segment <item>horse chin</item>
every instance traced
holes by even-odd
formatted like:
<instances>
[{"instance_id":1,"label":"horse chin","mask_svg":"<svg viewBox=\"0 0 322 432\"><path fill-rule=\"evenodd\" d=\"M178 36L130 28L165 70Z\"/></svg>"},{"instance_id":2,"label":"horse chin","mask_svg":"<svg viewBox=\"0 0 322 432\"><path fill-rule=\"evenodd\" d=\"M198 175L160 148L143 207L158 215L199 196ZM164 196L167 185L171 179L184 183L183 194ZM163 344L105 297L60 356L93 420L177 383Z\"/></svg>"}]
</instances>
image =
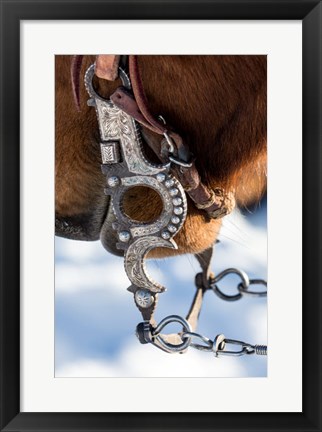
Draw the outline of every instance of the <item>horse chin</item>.
<instances>
[{"instance_id":1,"label":"horse chin","mask_svg":"<svg viewBox=\"0 0 322 432\"><path fill-rule=\"evenodd\" d=\"M55 222L55 235L72 240L91 241L96 241L100 239L101 229L105 222L106 215L109 210L109 199L106 199L100 206L96 207L94 211L70 216L62 216L56 213Z\"/></svg>"},{"instance_id":2,"label":"horse chin","mask_svg":"<svg viewBox=\"0 0 322 432\"><path fill-rule=\"evenodd\" d=\"M98 240L100 230L96 223L86 214L81 215L64 217L56 216L55 221L55 235L65 238L73 240L92 241Z\"/></svg>"}]
</instances>

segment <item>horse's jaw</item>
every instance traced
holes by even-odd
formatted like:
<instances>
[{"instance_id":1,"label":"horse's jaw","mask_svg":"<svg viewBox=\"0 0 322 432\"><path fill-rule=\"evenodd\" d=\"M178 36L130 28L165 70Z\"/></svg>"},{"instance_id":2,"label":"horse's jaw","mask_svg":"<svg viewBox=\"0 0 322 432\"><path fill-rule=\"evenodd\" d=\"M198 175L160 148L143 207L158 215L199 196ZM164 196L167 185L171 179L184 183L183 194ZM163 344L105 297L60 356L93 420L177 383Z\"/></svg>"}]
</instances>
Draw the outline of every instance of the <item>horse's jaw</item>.
<instances>
[{"instance_id":1,"label":"horse's jaw","mask_svg":"<svg viewBox=\"0 0 322 432\"><path fill-rule=\"evenodd\" d=\"M105 197L104 203L99 206L97 206L93 212L84 213L68 216L63 216L56 213L55 220L55 235L72 240L91 241L95 241L100 239L101 231L105 221L109 208L109 198Z\"/></svg>"},{"instance_id":2,"label":"horse's jaw","mask_svg":"<svg viewBox=\"0 0 322 432\"><path fill-rule=\"evenodd\" d=\"M89 214L85 214L63 217L56 214L55 221L55 235L72 240L91 241L95 241L100 239L103 246L108 252L118 256L123 256L123 251L116 248L117 237L112 225L116 220L110 203L110 199L106 196L106 206L103 208L97 208L95 212Z\"/></svg>"}]
</instances>

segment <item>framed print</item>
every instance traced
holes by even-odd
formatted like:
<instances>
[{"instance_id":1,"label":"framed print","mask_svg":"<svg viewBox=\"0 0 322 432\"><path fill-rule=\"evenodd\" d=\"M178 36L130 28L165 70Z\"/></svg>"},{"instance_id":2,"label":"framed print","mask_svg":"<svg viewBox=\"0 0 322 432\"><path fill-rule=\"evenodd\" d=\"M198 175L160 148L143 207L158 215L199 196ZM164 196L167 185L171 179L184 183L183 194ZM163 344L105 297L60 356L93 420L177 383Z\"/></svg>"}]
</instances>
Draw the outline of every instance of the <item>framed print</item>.
<instances>
[{"instance_id":1,"label":"framed print","mask_svg":"<svg viewBox=\"0 0 322 432\"><path fill-rule=\"evenodd\" d=\"M146 72L150 64L159 71L151 75L152 94L160 100L167 98L160 82L170 68L173 85L169 92L174 99L184 95L184 100L178 105L176 125L188 138L194 131L187 132L191 124L205 124L192 141L198 144L192 152L196 161L201 162L202 156L197 154L202 142L208 142L207 136L215 134L205 125L214 124L218 128L224 108L220 106L218 119L214 120L214 110L205 106L212 120L206 120L199 105L198 119L194 109L190 120L186 107L181 114L178 106L187 104L187 94L192 95L188 105L193 106L196 93L202 99L209 97L209 87L218 88L218 84L199 80L196 88L188 93L178 86L183 72L194 81L199 70L216 69L218 77L230 68L235 75L228 90L227 77L225 93L235 97L233 82L243 83L244 99L248 93L248 100L241 111L253 105L255 130L261 144L256 149L256 170L244 169L256 184L245 199L241 179L234 186L226 184L225 189L234 189L234 194L227 192L221 205L215 212L227 212L224 218L214 216L205 220L206 210L197 214L189 200L191 192L184 193L181 186L187 182L186 175L192 170L197 173L197 165L183 168L181 182L169 170L157 146L155 151L163 163L162 167L153 165L151 156L144 156L141 148L146 151L145 141L148 133L142 126L141 137L135 135L129 118L113 104L98 96L102 91L97 89L92 56L55 55L56 109L56 137L55 212L56 216L55 265L55 377L139 378L257 377L267 376L267 356L255 354L249 357L244 348L240 348L248 358L236 360L233 354L214 366L211 350L213 343L196 334L198 329L210 335L213 331L213 311L217 310L222 333L233 332L238 325L245 327L238 338L262 340L255 352L265 352L266 335L266 196L248 217L232 208L234 200L246 200L250 206L262 196L266 181L266 86L267 55L146 55L128 56L128 74L122 69L121 76L130 78L134 90L136 79L132 68L136 64ZM98 188L98 202L91 213L90 195L85 200L83 210L77 209L74 216L66 208L66 194L74 194L78 187L73 181L78 175L80 164L71 165L65 148L66 142L71 151L75 129L70 127L70 121L92 123L97 134L95 111L84 105L89 97L95 99L99 129L108 131L101 144L104 176L97 169L101 165L94 161L95 174L86 181L94 185L99 177L103 183ZM195 279L202 277L197 265L203 253L211 255L211 245L220 240L215 248L217 252L211 270L216 273L216 281L210 283L201 303L199 287L187 324L183 321L197 288L188 291ZM180 349L186 352L190 348L169 342L168 329L181 322L194 333L192 344L202 342L207 344L188 356L164 355L156 347L173 354ZM139 333L143 323L138 323L137 310L153 328L167 322L158 339L142 346L132 337L135 327ZM70 89L70 66L75 76L75 88L79 86L80 111L65 104L66 93ZM77 139L76 152L84 144L84 154L92 137L82 133ZM123 315L119 310L128 310L128 299L123 288L127 288L137 307ZM240 282L248 287L246 292L254 291L252 299L243 298L238 289ZM235 292L222 292L229 277L236 280ZM156 194L160 195L164 210L153 220L158 200ZM82 212L89 212L86 221L94 221L89 225L78 222ZM166 106L153 108L171 121ZM247 144L250 140L243 139L244 147L239 154L253 154ZM198 204L195 189L203 190L207 187L201 182L194 190L191 200ZM164 260L144 260L145 250ZM204 305L199 327L195 317L202 302ZM100 55L96 60L96 67L112 58ZM204 168L211 172L224 164L219 153L216 168ZM74 240L98 238L99 231L100 242ZM110 198L101 193L107 181L106 193L113 194ZM232 146L231 139L224 139L224 147ZM114 85L113 81L103 79L102 85ZM244 247L243 235L247 240L251 253ZM213 92L213 106L220 104L214 100L220 97ZM113 32L124 33L123 29L113 26ZM253 85L258 87L255 98L251 89ZM257 313L255 329L251 317ZM107 214L102 224L99 214ZM111 152L116 161L109 164ZM86 86L79 82L84 75ZM154 245L163 245L156 252ZM132 251L142 255L139 260ZM153 84L152 75L159 77ZM217 357L226 355L228 348ZM116 95L124 90L119 86ZM215 159L215 154L204 159ZM182 256L183 250L191 254ZM105 110L111 113L106 119ZM258 217L257 225L251 222ZM117 127L121 118L122 128ZM91 162L85 158L85 166ZM226 167L221 176L226 176ZM77 66L79 75L73 70ZM155 274L152 281L150 271Z\"/></svg>"},{"instance_id":2,"label":"framed print","mask_svg":"<svg viewBox=\"0 0 322 432\"><path fill-rule=\"evenodd\" d=\"M1 0L1 403L1 430L212 430L321 430L321 322L320 263L321 27L321 3L317 1L271 2L151 2L18 2ZM212 245L216 251L210 268Z\"/></svg>"}]
</instances>

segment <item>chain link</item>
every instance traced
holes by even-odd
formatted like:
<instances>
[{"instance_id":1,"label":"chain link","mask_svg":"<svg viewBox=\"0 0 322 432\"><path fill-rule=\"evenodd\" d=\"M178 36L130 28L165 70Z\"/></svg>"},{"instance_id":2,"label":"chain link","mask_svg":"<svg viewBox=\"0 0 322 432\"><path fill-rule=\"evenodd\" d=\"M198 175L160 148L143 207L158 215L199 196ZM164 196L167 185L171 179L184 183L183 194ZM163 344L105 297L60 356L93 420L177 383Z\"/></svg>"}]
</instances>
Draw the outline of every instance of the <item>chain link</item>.
<instances>
[{"instance_id":1,"label":"chain link","mask_svg":"<svg viewBox=\"0 0 322 432\"><path fill-rule=\"evenodd\" d=\"M259 291L250 290L249 287L253 285L262 285L267 287L267 282L262 279L249 279L248 275L242 270L235 268L230 268L221 272L215 277L209 279L209 288L220 298L226 301L235 301L241 299L244 295L248 296L257 297L267 297L267 289ZM219 288L218 283L223 279L228 276L234 274L240 277L240 281L237 285L237 294L226 294Z\"/></svg>"},{"instance_id":2,"label":"chain link","mask_svg":"<svg viewBox=\"0 0 322 432\"><path fill-rule=\"evenodd\" d=\"M217 357L224 356L232 356L236 357L246 355L267 355L267 345L262 345L252 344L238 340L226 338L223 334L219 334L212 340L205 336L192 331L190 325L186 319L177 315L171 315L164 318L154 329L148 321L139 324L137 328L137 335L142 343L151 343L169 353L182 352L191 347L200 351L211 352ZM245 295L256 297L263 297L267 296L267 289L260 291L256 291L249 289L252 285L261 285L267 287L267 282L262 279L249 279L248 275L243 271L236 268L230 268L221 272L215 277L210 277L208 286L204 289L212 289L216 295L227 301L233 301L238 300ZM237 286L238 294L226 294L219 288L218 283L230 274L235 274L241 279ZM179 343L170 343L171 335L162 334L161 331L167 326L173 323L178 323L182 325L183 332L177 334ZM198 280L198 276L203 274L197 274L196 280ZM231 345L231 349L226 349Z\"/></svg>"},{"instance_id":3,"label":"chain link","mask_svg":"<svg viewBox=\"0 0 322 432\"><path fill-rule=\"evenodd\" d=\"M164 350L170 353L181 352L190 347L202 351L209 352L213 352L216 357L223 356L233 356L235 357L245 355L250 355L254 354L259 355L267 355L267 345L255 345L241 341L227 338L222 334L217 335L213 340L198 333L186 330L190 328L190 326L188 322L182 317L174 315L170 315L162 320L156 328L152 330L151 335L152 337L150 341L151 343L155 344L155 339L160 343L161 343ZM180 323L185 330L178 335L181 337L182 343L176 345L168 342L166 340L161 334L161 331L170 323ZM239 347L237 350L227 350L227 345L231 345ZM191 342L196 339L200 342Z\"/></svg>"},{"instance_id":4,"label":"chain link","mask_svg":"<svg viewBox=\"0 0 322 432\"><path fill-rule=\"evenodd\" d=\"M202 342L203 342L203 344L197 343L192 343L190 340L189 346L198 350L211 352L213 349L213 342L208 338L197 333L193 332L183 332L181 336L184 339L188 339L189 337L192 341L193 338L198 339Z\"/></svg>"}]
</instances>

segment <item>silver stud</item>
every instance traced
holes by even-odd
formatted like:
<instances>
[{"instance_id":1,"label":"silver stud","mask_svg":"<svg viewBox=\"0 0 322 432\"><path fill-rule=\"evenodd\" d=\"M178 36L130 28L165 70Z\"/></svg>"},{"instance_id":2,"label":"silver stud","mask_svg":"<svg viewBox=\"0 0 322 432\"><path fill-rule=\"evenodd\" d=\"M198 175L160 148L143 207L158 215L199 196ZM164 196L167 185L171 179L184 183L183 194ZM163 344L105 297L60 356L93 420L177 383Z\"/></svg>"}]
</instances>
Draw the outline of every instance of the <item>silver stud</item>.
<instances>
[{"instance_id":1,"label":"silver stud","mask_svg":"<svg viewBox=\"0 0 322 432\"><path fill-rule=\"evenodd\" d=\"M180 218L176 216L172 216L171 221L172 223L177 224L180 222Z\"/></svg>"},{"instance_id":2,"label":"silver stud","mask_svg":"<svg viewBox=\"0 0 322 432\"><path fill-rule=\"evenodd\" d=\"M168 188L172 187L174 185L174 181L173 179L169 179L165 181L165 186Z\"/></svg>"},{"instance_id":3,"label":"silver stud","mask_svg":"<svg viewBox=\"0 0 322 432\"><path fill-rule=\"evenodd\" d=\"M168 227L168 229L171 233L175 233L177 231L177 227L176 227L173 225L168 225L167 229Z\"/></svg>"},{"instance_id":4,"label":"silver stud","mask_svg":"<svg viewBox=\"0 0 322 432\"><path fill-rule=\"evenodd\" d=\"M182 199L178 197L177 197L172 200L172 201L175 206L181 205L182 203Z\"/></svg>"},{"instance_id":5,"label":"silver stud","mask_svg":"<svg viewBox=\"0 0 322 432\"><path fill-rule=\"evenodd\" d=\"M153 304L154 300L154 298L150 291L142 289L140 289L135 292L135 300L138 305L143 308L147 308L151 306Z\"/></svg>"},{"instance_id":6,"label":"silver stud","mask_svg":"<svg viewBox=\"0 0 322 432\"><path fill-rule=\"evenodd\" d=\"M119 227L119 223L117 222L113 222L112 225L113 230L117 230Z\"/></svg>"},{"instance_id":7,"label":"silver stud","mask_svg":"<svg viewBox=\"0 0 322 432\"><path fill-rule=\"evenodd\" d=\"M166 177L165 174L161 173L157 174L156 178L159 183L160 181L160 183L164 181Z\"/></svg>"},{"instance_id":8,"label":"silver stud","mask_svg":"<svg viewBox=\"0 0 322 432\"><path fill-rule=\"evenodd\" d=\"M166 240L170 238L171 236L169 232L167 231L163 231L161 234L162 238Z\"/></svg>"},{"instance_id":9,"label":"silver stud","mask_svg":"<svg viewBox=\"0 0 322 432\"><path fill-rule=\"evenodd\" d=\"M120 241L125 242L125 243L129 241L130 239L130 233L127 231L121 231L118 235Z\"/></svg>"},{"instance_id":10,"label":"silver stud","mask_svg":"<svg viewBox=\"0 0 322 432\"><path fill-rule=\"evenodd\" d=\"M175 207L174 209L174 213L177 215L181 215L183 212L183 208L181 207Z\"/></svg>"},{"instance_id":11,"label":"silver stud","mask_svg":"<svg viewBox=\"0 0 322 432\"><path fill-rule=\"evenodd\" d=\"M120 179L116 176L112 176L108 178L107 182L108 186L112 187L116 187L115 186L119 185L120 181Z\"/></svg>"},{"instance_id":12,"label":"silver stud","mask_svg":"<svg viewBox=\"0 0 322 432\"><path fill-rule=\"evenodd\" d=\"M179 191L178 190L177 188L171 188L169 192L171 196L173 196L177 195Z\"/></svg>"}]
</instances>

